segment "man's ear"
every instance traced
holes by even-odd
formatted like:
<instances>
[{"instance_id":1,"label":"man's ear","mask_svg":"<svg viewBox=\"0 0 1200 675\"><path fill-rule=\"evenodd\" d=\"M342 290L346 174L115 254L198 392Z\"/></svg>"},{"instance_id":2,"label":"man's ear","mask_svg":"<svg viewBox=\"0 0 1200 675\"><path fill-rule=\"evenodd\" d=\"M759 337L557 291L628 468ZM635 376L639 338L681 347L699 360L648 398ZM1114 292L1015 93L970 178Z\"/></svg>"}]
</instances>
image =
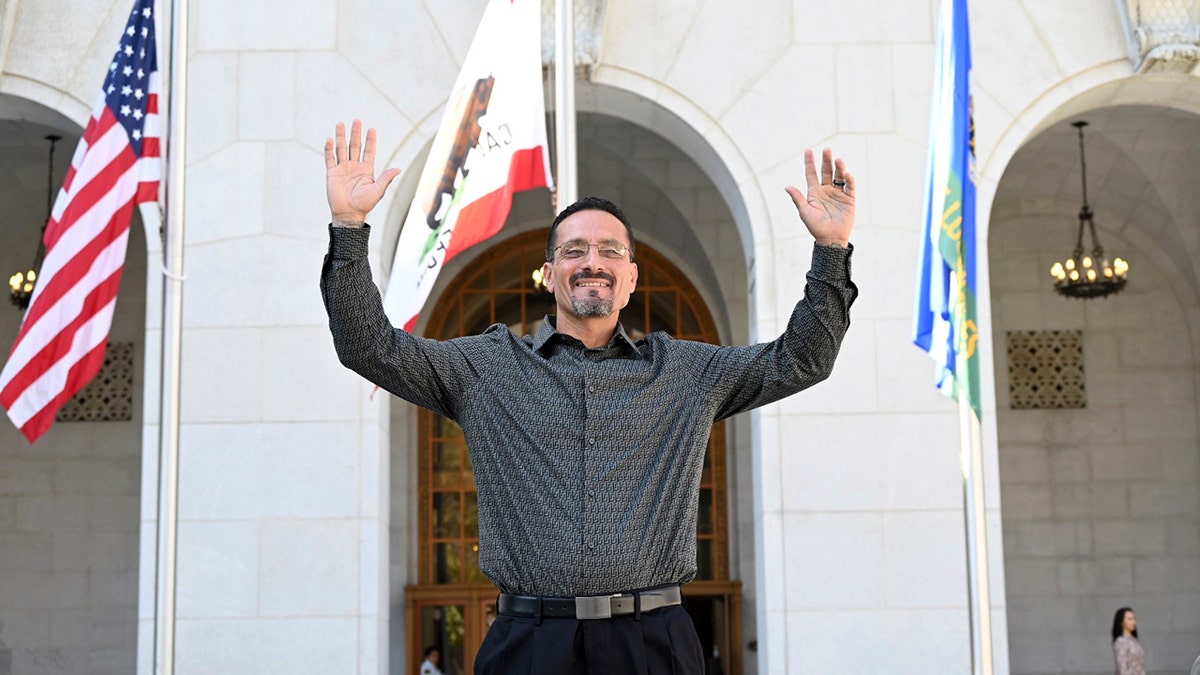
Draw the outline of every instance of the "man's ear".
<instances>
[{"instance_id":1,"label":"man's ear","mask_svg":"<svg viewBox=\"0 0 1200 675\"><path fill-rule=\"evenodd\" d=\"M635 290L639 274L639 270L636 263L632 263L631 284L631 290Z\"/></svg>"},{"instance_id":2,"label":"man's ear","mask_svg":"<svg viewBox=\"0 0 1200 675\"><path fill-rule=\"evenodd\" d=\"M549 293L553 294L554 290L553 283L554 283L553 274L553 267L551 263L547 262L543 264L542 273L543 283Z\"/></svg>"}]
</instances>

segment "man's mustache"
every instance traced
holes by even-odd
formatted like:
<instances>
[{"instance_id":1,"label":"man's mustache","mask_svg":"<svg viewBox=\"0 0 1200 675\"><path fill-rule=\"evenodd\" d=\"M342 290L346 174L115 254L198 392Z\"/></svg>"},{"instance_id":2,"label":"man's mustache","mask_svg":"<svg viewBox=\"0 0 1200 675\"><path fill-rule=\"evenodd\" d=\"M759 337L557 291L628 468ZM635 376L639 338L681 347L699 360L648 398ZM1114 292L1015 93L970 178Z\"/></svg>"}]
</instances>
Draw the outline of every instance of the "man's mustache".
<instances>
[{"instance_id":1,"label":"man's mustache","mask_svg":"<svg viewBox=\"0 0 1200 675\"><path fill-rule=\"evenodd\" d=\"M608 281L610 285L615 285L615 276L609 273L600 271L596 272L581 270L571 275L570 280L572 285L584 279L602 279Z\"/></svg>"}]
</instances>

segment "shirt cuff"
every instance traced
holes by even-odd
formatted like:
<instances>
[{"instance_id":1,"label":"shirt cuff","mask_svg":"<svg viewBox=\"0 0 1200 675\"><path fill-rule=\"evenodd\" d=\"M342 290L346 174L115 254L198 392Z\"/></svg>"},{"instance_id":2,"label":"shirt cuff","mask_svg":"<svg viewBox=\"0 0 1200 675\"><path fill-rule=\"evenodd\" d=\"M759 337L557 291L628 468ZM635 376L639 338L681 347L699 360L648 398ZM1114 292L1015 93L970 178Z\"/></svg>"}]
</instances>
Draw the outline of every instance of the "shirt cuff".
<instances>
[{"instance_id":1,"label":"shirt cuff","mask_svg":"<svg viewBox=\"0 0 1200 675\"><path fill-rule=\"evenodd\" d=\"M347 260L366 259L368 255L370 226L365 224L362 228L337 227L330 223L329 228L330 240L328 252L331 259Z\"/></svg>"},{"instance_id":2,"label":"shirt cuff","mask_svg":"<svg viewBox=\"0 0 1200 675\"><path fill-rule=\"evenodd\" d=\"M851 278L851 258L854 248L853 244L847 244L846 248L835 246L823 245L814 243L811 266L809 270L819 278L831 281L840 281L849 282Z\"/></svg>"}]
</instances>

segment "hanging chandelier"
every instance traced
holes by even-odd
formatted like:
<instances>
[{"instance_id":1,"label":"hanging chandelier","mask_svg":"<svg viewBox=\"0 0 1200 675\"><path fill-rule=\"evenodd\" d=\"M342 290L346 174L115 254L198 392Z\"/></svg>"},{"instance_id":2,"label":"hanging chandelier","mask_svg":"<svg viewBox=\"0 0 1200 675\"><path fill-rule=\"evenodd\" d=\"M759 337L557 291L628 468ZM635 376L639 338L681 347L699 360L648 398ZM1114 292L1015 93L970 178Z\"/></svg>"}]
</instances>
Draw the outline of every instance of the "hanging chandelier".
<instances>
[{"instance_id":1,"label":"hanging chandelier","mask_svg":"<svg viewBox=\"0 0 1200 675\"><path fill-rule=\"evenodd\" d=\"M53 165L53 157L56 142L63 137L51 134L44 137L50 143L48 161L47 214L43 221L36 254L33 263L28 270L17 272L10 277L11 300L13 304L23 311L28 308L37 280L38 275L45 253L44 234L52 211L53 183L54 172Z\"/></svg>"},{"instance_id":2,"label":"hanging chandelier","mask_svg":"<svg viewBox=\"0 0 1200 675\"><path fill-rule=\"evenodd\" d=\"M1128 262L1119 257L1113 258L1111 265L1100 243L1087 197L1087 176L1084 143L1083 128L1089 124L1085 121L1077 121L1071 124L1077 128L1081 160L1082 188L1083 203L1078 216L1079 221L1076 245L1071 257L1053 265L1050 272L1055 281L1055 289L1064 296L1083 299L1109 296L1123 289L1127 282ZM1085 252L1083 242L1085 227L1090 235L1092 247L1090 254Z\"/></svg>"}]
</instances>

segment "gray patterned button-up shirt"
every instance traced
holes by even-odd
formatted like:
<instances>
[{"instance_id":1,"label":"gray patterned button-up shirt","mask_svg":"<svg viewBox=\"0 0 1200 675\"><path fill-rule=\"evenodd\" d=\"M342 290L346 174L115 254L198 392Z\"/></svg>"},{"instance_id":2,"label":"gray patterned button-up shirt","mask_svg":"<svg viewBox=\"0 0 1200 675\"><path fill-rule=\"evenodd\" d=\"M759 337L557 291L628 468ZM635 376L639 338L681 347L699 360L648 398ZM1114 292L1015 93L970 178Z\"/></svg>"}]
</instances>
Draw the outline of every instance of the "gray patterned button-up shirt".
<instances>
[{"instance_id":1,"label":"gray patterned button-up shirt","mask_svg":"<svg viewBox=\"0 0 1200 675\"><path fill-rule=\"evenodd\" d=\"M367 262L369 229L330 228L330 247L323 266L321 288L338 357L343 364L397 396L456 421L463 429L476 476L481 571L504 592L548 596L598 595L692 580L695 576L698 493L707 441L713 422L779 400L828 377L849 322L849 308L858 293L850 278L850 250L816 245L804 297L795 308L786 331L774 341L750 346L724 346L677 340L660 331L633 342L621 328L607 346L589 350L579 340L555 331L554 316L547 317L536 336L518 337L499 323L476 335L439 342L394 329L386 317Z\"/></svg>"}]
</instances>

